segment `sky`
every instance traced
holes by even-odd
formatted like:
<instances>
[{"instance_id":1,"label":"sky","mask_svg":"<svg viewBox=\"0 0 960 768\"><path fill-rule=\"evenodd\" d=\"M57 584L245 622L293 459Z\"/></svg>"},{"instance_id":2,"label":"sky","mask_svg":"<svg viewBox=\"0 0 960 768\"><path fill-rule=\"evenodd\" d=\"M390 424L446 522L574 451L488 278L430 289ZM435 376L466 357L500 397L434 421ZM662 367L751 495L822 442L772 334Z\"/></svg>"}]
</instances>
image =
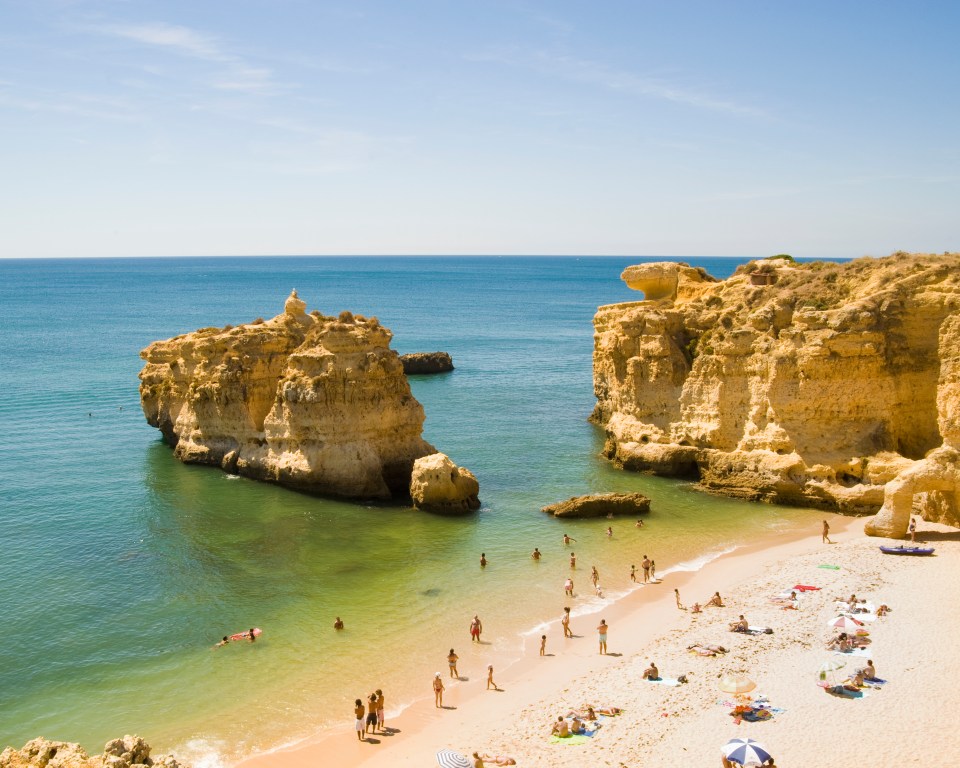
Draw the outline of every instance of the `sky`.
<instances>
[{"instance_id":1,"label":"sky","mask_svg":"<svg viewBox=\"0 0 960 768\"><path fill-rule=\"evenodd\" d=\"M834 257L960 250L960 2L905 2L555 0L0 0L0 258L102 256L456 254L696 255Z\"/></svg>"}]
</instances>

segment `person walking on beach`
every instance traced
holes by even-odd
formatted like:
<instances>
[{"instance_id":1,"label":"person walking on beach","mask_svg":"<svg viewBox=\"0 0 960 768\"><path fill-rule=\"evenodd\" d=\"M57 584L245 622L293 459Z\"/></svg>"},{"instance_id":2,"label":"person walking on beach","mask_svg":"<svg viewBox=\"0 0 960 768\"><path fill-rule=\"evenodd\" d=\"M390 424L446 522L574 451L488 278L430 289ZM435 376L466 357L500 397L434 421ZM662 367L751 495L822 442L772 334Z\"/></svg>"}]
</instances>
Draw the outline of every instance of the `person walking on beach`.
<instances>
[{"instance_id":1,"label":"person walking on beach","mask_svg":"<svg viewBox=\"0 0 960 768\"><path fill-rule=\"evenodd\" d=\"M910 537L911 542L914 543L916 534L916 518L911 516L911 519L908 530Z\"/></svg>"},{"instance_id":2,"label":"person walking on beach","mask_svg":"<svg viewBox=\"0 0 960 768\"><path fill-rule=\"evenodd\" d=\"M565 637L572 637L574 636L570 627L570 607L564 607L564 613L561 619L561 623L563 627Z\"/></svg>"},{"instance_id":3,"label":"person walking on beach","mask_svg":"<svg viewBox=\"0 0 960 768\"><path fill-rule=\"evenodd\" d=\"M822 543L833 544L829 537L830 526L827 520L822 520Z\"/></svg>"},{"instance_id":4,"label":"person walking on beach","mask_svg":"<svg viewBox=\"0 0 960 768\"><path fill-rule=\"evenodd\" d=\"M546 655L545 650L546 652L546 646L547 638L546 634L541 636L541 641L539 654L541 657Z\"/></svg>"},{"instance_id":5,"label":"person walking on beach","mask_svg":"<svg viewBox=\"0 0 960 768\"><path fill-rule=\"evenodd\" d=\"M573 583L572 578L568 577L565 582L564 586L565 594L572 597L573 595L573 591L574 587Z\"/></svg>"},{"instance_id":6,"label":"person walking on beach","mask_svg":"<svg viewBox=\"0 0 960 768\"><path fill-rule=\"evenodd\" d=\"M377 715L376 711L377 707L377 695L373 693L368 697L366 724L366 730L375 734L377 725Z\"/></svg>"},{"instance_id":7,"label":"person walking on beach","mask_svg":"<svg viewBox=\"0 0 960 768\"><path fill-rule=\"evenodd\" d=\"M570 537L565 533L563 535L563 544L568 545L572 542L576 542L576 540Z\"/></svg>"},{"instance_id":8,"label":"person walking on beach","mask_svg":"<svg viewBox=\"0 0 960 768\"><path fill-rule=\"evenodd\" d=\"M686 610L682 604L680 598L678 589L674 590L675 595L676 605L678 609L682 610Z\"/></svg>"},{"instance_id":9,"label":"person walking on beach","mask_svg":"<svg viewBox=\"0 0 960 768\"><path fill-rule=\"evenodd\" d=\"M539 561L541 558L541 554L538 548L535 547L535 548L531 554L532 559Z\"/></svg>"},{"instance_id":10,"label":"person walking on beach","mask_svg":"<svg viewBox=\"0 0 960 768\"><path fill-rule=\"evenodd\" d=\"M364 741L364 719L365 711L363 703L361 699L355 699L355 727L357 734L358 740Z\"/></svg>"},{"instance_id":11,"label":"person walking on beach","mask_svg":"<svg viewBox=\"0 0 960 768\"><path fill-rule=\"evenodd\" d=\"M651 581L656 581L656 570L655 561L651 560L650 563L650 575Z\"/></svg>"},{"instance_id":12,"label":"person walking on beach","mask_svg":"<svg viewBox=\"0 0 960 768\"><path fill-rule=\"evenodd\" d=\"M453 648L451 648L447 658L451 678L455 678L459 680L459 673L457 667L458 655L455 653Z\"/></svg>"},{"instance_id":13,"label":"person walking on beach","mask_svg":"<svg viewBox=\"0 0 960 768\"><path fill-rule=\"evenodd\" d=\"M599 651L601 655L605 655L607 652L607 636L608 626L603 618L597 628L599 640Z\"/></svg>"},{"instance_id":14,"label":"person walking on beach","mask_svg":"<svg viewBox=\"0 0 960 768\"><path fill-rule=\"evenodd\" d=\"M477 615L475 615L472 620L469 629L472 641L479 642L482 631L482 623Z\"/></svg>"},{"instance_id":15,"label":"person walking on beach","mask_svg":"<svg viewBox=\"0 0 960 768\"><path fill-rule=\"evenodd\" d=\"M385 716L385 698L381 689L377 689L376 692L377 700L376 704L377 708L377 725L381 732L384 732Z\"/></svg>"},{"instance_id":16,"label":"person walking on beach","mask_svg":"<svg viewBox=\"0 0 960 768\"><path fill-rule=\"evenodd\" d=\"M632 582L636 583L637 579L636 578L636 566L631 564L630 578Z\"/></svg>"},{"instance_id":17,"label":"person walking on beach","mask_svg":"<svg viewBox=\"0 0 960 768\"><path fill-rule=\"evenodd\" d=\"M488 664L487 689L488 690L492 687L493 689L498 691L500 690L495 682L493 677L494 671L492 664Z\"/></svg>"},{"instance_id":18,"label":"person walking on beach","mask_svg":"<svg viewBox=\"0 0 960 768\"><path fill-rule=\"evenodd\" d=\"M645 554L642 560L641 565L643 572L643 582L648 584L650 576L650 568L651 562Z\"/></svg>"},{"instance_id":19,"label":"person walking on beach","mask_svg":"<svg viewBox=\"0 0 960 768\"><path fill-rule=\"evenodd\" d=\"M442 708L442 698L444 687L439 671L435 675L433 682L433 687L435 694L435 707Z\"/></svg>"},{"instance_id":20,"label":"person walking on beach","mask_svg":"<svg viewBox=\"0 0 960 768\"><path fill-rule=\"evenodd\" d=\"M599 581L599 574L596 566L592 566L591 579L594 587L596 587Z\"/></svg>"}]
</instances>

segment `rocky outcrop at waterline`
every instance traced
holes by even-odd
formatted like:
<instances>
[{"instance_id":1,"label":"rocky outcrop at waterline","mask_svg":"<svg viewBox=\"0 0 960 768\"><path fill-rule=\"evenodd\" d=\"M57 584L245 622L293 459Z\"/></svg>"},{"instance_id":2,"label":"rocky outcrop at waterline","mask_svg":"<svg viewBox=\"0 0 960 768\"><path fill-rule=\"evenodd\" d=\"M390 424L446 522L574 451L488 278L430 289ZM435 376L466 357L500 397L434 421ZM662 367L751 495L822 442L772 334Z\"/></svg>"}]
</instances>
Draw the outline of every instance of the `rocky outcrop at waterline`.
<instances>
[{"instance_id":1,"label":"rocky outcrop at waterline","mask_svg":"<svg viewBox=\"0 0 960 768\"><path fill-rule=\"evenodd\" d=\"M207 328L151 344L140 353L146 363L140 374L140 400L148 423L160 430L180 461L221 466L225 471L321 494L362 499L407 498L414 461L437 451L422 438L424 410L412 394L397 353L389 347L393 334L376 320L342 311L337 318L306 310L306 305L293 291L279 316L234 327Z\"/></svg>"},{"instance_id":2,"label":"rocky outcrop at waterline","mask_svg":"<svg viewBox=\"0 0 960 768\"><path fill-rule=\"evenodd\" d=\"M452 359L449 353L439 351L427 353L411 353L399 356L403 367L404 373L408 375L431 374L447 372L454 370Z\"/></svg>"},{"instance_id":3,"label":"rocky outcrop at waterline","mask_svg":"<svg viewBox=\"0 0 960 768\"><path fill-rule=\"evenodd\" d=\"M0 755L0 768L152 768L188 768L171 756L150 757L151 747L138 736L127 735L120 739L115 739L107 743L101 755L90 756L76 743L52 741L42 738L31 740L20 751L8 746Z\"/></svg>"},{"instance_id":4,"label":"rocky outcrop at waterline","mask_svg":"<svg viewBox=\"0 0 960 768\"><path fill-rule=\"evenodd\" d=\"M543 507L541 511L558 517L579 518L599 517L610 515L620 515L637 516L649 512L651 499L639 493L599 493L575 497Z\"/></svg>"},{"instance_id":5,"label":"rocky outcrop at waterline","mask_svg":"<svg viewBox=\"0 0 960 768\"><path fill-rule=\"evenodd\" d=\"M597 403L591 418L606 430L605 454L623 468L696 478L704 488L744 498L864 513L880 510L888 483L901 477L899 497L927 518L957 524L957 498L952 485L931 486L919 464L932 450L944 449L932 458L940 469L954 465L960 407L960 254L926 255L899 253L884 259L866 258L847 263L797 264L787 257L743 264L728 280L718 281L701 270L671 261L628 268L622 278L632 287L650 292L646 300L600 307L595 317L594 384ZM872 530L900 536L907 526L901 513L881 516Z\"/></svg>"},{"instance_id":6,"label":"rocky outcrop at waterline","mask_svg":"<svg viewBox=\"0 0 960 768\"><path fill-rule=\"evenodd\" d=\"M456 465L444 454L437 453L417 459L414 463L410 485L410 494L414 506L419 509L440 514L462 514L480 509L479 492L479 483L470 471Z\"/></svg>"}]
</instances>

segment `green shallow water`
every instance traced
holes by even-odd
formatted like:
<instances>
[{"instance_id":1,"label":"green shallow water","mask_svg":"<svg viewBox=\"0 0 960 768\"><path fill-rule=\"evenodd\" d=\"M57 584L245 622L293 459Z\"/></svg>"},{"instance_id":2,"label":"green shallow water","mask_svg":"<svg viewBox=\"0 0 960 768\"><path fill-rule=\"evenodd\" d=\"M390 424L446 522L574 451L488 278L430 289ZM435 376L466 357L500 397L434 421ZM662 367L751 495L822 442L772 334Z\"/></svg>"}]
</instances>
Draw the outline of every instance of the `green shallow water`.
<instances>
[{"instance_id":1,"label":"green shallow water","mask_svg":"<svg viewBox=\"0 0 960 768\"><path fill-rule=\"evenodd\" d=\"M488 657L501 668L520 655L525 637L562 612L568 552L560 541L564 530L578 540L575 615L598 610L629 590L629 567L649 553L662 575L677 567L691 569L763 532L791 533L810 526L810 511L756 505L700 494L683 482L618 472L599 456L603 435L586 421L592 407L592 315L599 304L634 299L617 277L631 259L543 259L334 259L0 262L4 319L11 331L0 344L2 449L0 596L8 622L7 642L0 648L0 743L19 745L38 735L80 742L93 751L123 732L139 732L159 751L171 750L203 765L226 762L348 722L353 700L382 687L390 714L425 694L449 647L458 648L463 673L477 679ZM193 328L275 314L293 285L314 309L375 314L393 331L400 352L444 349L452 353L458 370L438 377L412 377L411 386L427 411L426 438L479 476L483 508L478 514L453 520L396 507L371 507L318 498L177 462L139 412L136 389L140 347ZM653 510L642 530L631 520L557 521L538 511L543 504L584 492L639 489L653 499ZM211 650L220 635L262 626L262 640ZM466 625L479 612L490 644L471 648ZM600 602L587 588L590 564L598 566L608 601ZM692 259L720 276L735 263ZM337 614L347 623L343 633L331 630ZM544 553L538 564L528 557L535 545ZM490 562L484 571L477 564L482 551Z\"/></svg>"}]
</instances>

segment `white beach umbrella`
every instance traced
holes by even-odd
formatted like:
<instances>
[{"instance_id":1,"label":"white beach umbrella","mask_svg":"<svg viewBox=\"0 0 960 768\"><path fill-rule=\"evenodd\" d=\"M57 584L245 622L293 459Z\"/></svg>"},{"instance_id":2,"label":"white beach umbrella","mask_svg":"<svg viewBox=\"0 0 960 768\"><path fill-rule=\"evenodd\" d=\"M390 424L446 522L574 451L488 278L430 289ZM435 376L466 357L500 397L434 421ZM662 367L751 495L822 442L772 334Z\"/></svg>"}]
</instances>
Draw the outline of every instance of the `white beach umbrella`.
<instances>
[{"instance_id":1,"label":"white beach umbrella","mask_svg":"<svg viewBox=\"0 0 960 768\"><path fill-rule=\"evenodd\" d=\"M749 738L733 738L721 748L723 754L726 759L744 766L751 765L761 765L772 757L762 744Z\"/></svg>"},{"instance_id":2,"label":"white beach umbrella","mask_svg":"<svg viewBox=\"0 0 960 768\"><path fill-rule=\"evenodd\" d=\"M728 673L721 678L718 687L725 692L735 694L744 694L753 690L757 687L756 683L744 675Z\"/></svg>"},{"instance_id":3,"label":"white beach umbrella","mask_svg":"<svg viewBox=\"0 0 960 768\"><path fill-rule=\"evenodd\" d=\"M459 753L449 749L441 749L436 754L436 759L440 768L472 768L472 762L467 758Z\"/></svg>"}]
</instances>

